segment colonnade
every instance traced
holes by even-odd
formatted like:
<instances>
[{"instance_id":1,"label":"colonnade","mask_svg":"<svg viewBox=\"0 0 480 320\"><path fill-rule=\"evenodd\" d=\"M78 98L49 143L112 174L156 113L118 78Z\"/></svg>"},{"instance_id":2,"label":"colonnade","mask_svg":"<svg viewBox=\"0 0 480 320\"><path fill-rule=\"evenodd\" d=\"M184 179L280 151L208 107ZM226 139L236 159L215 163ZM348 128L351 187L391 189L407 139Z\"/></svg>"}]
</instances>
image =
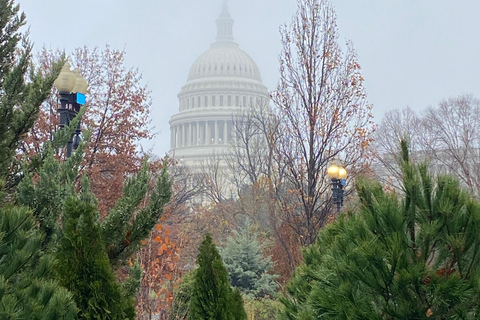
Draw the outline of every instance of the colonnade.
<instances>
[{"instance_id":1,"label":"colonnade","mask_svg":"<svg viewBox=\"0 0 480 320\"><path fill-rule=\"evenodd\" d=\"M187 122L171 126L171 145L172 149L183 147L202 145L225 144L229 144L232 140L232 127L233 129L232 121L220 120L210 120L208 121L195 121Z\"/></svg>"}]
</instances>

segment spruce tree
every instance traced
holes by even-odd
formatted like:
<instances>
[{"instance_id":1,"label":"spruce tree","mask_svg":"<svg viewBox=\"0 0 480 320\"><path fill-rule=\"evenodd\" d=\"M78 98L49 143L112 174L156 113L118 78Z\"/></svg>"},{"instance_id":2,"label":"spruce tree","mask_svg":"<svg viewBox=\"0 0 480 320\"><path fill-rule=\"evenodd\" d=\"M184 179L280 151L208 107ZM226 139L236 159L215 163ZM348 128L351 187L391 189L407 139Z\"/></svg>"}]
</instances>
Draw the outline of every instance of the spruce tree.
<instances>
[{"instance_id":1,"label":"spruce tree","mask_svg":"<svg viewBox=\"0 0 480 320\"><path fill-rule=\"evenodd\" d=\"M287 289L288 294L281 300L285 304L284 319L478 319L480 314L480 235L480 203L461 188L457 180L447 176L432 177L428 173L426 165L412 165L409 161L406 145L403 142L403 182L405 194L401 195L385 191L379 183L363 180L357 180L357 190L361 205L358 210L343 216L320 232L317 242L304 251L304 264L299 267Z\"/></svg>"},{"instance_id":2,"label":"spruce tree","mask_svg":"<svg viewBox=\"0 0 480 320\"><path fill-rule=\"evenodd\" d=\"M246 315L243 306L243 300L241 306L239 305L241 298L234 294L230 286L228 279L228 274L224 266L220 255L215 245L212 241L210 234L207 234L200 246L197 261L199 267L195 271L194 287L191 298L189 319L194 320L198 320L202 319L209 320L219 320L246 319Z\"/></svg>"},{"instance_id":3,"label":"spruce tree","mask_svg":"<svg viewBox=\"0 0 480 320\"><path fill-rule=\"evenodd\" d=\"M249 227L245 227L238 232L235 232L235 236L228 238L227 243L220 251L223 258L224 264L228 272L230 281L232 286L239 289L243 293L253 298L260 298L268 296L273 297L278 286L275 280L278 276L269 273L273 268L273 264L270 256L264 257L262 251L264 251L265 243L260 244L256 235Z\"/></svg>"}]
</instances>

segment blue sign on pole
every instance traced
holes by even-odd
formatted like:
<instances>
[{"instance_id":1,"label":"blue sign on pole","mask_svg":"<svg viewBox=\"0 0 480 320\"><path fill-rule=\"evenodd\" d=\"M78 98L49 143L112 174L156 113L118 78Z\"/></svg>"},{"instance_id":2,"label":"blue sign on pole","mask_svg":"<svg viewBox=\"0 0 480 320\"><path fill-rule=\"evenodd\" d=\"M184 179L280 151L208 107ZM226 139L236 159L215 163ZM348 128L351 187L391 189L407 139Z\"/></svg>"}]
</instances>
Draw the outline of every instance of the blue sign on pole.
<instances>
[{"instance_id":1,"label":"blue sign on pole","mask_svg":"<svg viewBox=\"0 0 480 320\"><path fill-rule=\"evenodd\" d=\"M85 95L81 93L76 93L76 103L82 105L86 104L85 103Z\"/></svg>"}]
</instances>

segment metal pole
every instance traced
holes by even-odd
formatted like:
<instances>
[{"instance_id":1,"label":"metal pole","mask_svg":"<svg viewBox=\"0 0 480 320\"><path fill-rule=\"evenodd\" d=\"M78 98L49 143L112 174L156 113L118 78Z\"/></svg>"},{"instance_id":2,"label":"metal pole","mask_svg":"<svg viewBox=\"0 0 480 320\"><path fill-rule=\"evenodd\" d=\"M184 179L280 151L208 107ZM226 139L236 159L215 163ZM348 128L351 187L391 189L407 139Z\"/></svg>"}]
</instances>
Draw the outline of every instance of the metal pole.
<instances>
[{"instance_id":1,"label":"metal pole","mask_svg":"<svg viewBox=\"0 0 480 320\"><path fill-rule=\"evenodd\" d=\"M340 213L341 209L343 205L343 194L344 192L343 187L342 180L334 178L332 178L332 185L333 201L336 205L337 213Z\"/></svg>"}]
</instances>

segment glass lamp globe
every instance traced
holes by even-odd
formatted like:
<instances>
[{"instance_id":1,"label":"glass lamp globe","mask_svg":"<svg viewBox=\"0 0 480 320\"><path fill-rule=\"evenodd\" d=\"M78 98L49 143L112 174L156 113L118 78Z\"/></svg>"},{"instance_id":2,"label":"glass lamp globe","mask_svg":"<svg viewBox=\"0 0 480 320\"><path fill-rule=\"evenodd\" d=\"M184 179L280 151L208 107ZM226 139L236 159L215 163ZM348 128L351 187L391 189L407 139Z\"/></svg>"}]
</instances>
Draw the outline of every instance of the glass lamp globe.
<instances>
[{"instance_id":1,"label":"glass lamp globe","mask_svg":"<svg viewBox=\"0 0 480 320\"><path fill-rule=\"evenodd\" d=\"M74 73L70 70L70 64L66 61L58 77L54 82L54 84L58 91L64 93L71 93L76 83L76 77Z\"/></svg>"},{"instance_id":2,"label":"glass lamp globe","mask_svg":"<svg viewBox=\"0 0 480 320\"><path fill-rule=\"evenodd\" d=\"M88 85L87 81L86 81L80 73L80 72L79 68L75 68L73 71L74 74L76 78L76 82L74 87L72 91L73 92L79 93L86 94L87 89Z\"/></svg>"},{"instance_id":3,"label":"glass lamp globe","mask_svg":"<svg viewBox=\"0 0 480 320\"><path fill-rule=\"evenodd\" d=\"M337 179L339 175L339 168L334 162L327 170L327 175L332 179Z\"/></svg>"}]
</instances>

